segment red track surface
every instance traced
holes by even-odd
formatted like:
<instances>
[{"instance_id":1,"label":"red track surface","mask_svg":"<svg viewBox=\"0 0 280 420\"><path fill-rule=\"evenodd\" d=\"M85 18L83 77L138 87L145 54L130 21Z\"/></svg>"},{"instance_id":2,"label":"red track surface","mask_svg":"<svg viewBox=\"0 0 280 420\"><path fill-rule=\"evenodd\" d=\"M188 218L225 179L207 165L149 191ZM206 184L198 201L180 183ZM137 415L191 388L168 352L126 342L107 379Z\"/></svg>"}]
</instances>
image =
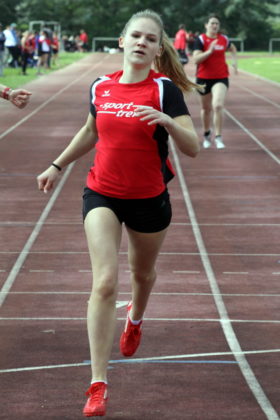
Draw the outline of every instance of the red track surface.
<instances>
[{"instance_id":1,"label":"red track surface","mask_svg":"<svg viewBox=\"0 0 280 420\"><path fill-rule=\"evenodd\" d=\"M125 303L131 298L126 259L126 238L124 234L120 258L119 322L109 372L109 403L107 419L148 420L183 419L208 420L279 419L280 281L279 116L279 86L242 73L232 78L225 119L224 140L228 147L220 152L215 149L202 150L195 161L175 152L171 155L177 170L177 177L170 185L174 214L172 225L158 261L158 280L147 309L142 345L134 358L125 364L118 350L118 340L125 316ZM88 87L98 75L112 72L121 66L121 55L94 54L78 63L30 83L28 87L33 93L31 104L21 111L1 101L0 168L0 232L1 338L0 351L1 409L0 418L12 420L79 419L85 399L84 394L90 380L89 355L85 320L87 300L91 286L90 264L81 219L81 193L92 156L87 156L64 172L55 192L47 196L37 191L36 176L55 158L85 121L88 110ZM188 102L195 125L201 135L198 98L193 94ZM191 63L187 67L191 75L194 71Z\"/></svg>"}]
</instances>

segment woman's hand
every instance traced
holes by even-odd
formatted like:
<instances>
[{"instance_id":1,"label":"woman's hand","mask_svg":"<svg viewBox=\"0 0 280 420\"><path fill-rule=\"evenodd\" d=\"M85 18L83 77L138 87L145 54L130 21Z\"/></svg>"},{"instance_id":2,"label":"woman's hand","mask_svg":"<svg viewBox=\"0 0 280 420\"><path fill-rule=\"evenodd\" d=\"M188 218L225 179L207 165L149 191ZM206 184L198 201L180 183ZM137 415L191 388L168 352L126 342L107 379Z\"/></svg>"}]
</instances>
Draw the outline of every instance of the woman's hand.
<instances>
[{"instance_id":1,"label":"woman's hand","mask_svg":"<svg viewBox=\"0 0 280 420\"><path fill-rule=\"evenodd\" d=\"M138 106L135 110L135 115L139 117L141 121L148 121L147 125L153 125L158 124L166 128L167 129L173 126L173 120L170 116L151 107L145 106Z\"/></svg>"},{"instance_id":2,"label":"woman's hand","mask_svg":"<svg viewBox=\"0 0 280 420\"><path fill-rule=\"evenodd\" d=\"M46 193L53 188L54 183L58 177L59 175L59 171L54 166L50 166L49 168L39 175L37 177L38 189L43 192Z\"/></svg>"},{"instance_id":3,"label":"woman's hand","mask_svg":"<svg viewBox=\"0 0 280 420\"><path fill-rule=\"evenodd\" d=\"M9 95L9 101L19 108L23 108L28 104L30 95L32 95L32 93L26 90L22 89L14 89L16 90L12 90Z\"/></svg>"}]
</instances>

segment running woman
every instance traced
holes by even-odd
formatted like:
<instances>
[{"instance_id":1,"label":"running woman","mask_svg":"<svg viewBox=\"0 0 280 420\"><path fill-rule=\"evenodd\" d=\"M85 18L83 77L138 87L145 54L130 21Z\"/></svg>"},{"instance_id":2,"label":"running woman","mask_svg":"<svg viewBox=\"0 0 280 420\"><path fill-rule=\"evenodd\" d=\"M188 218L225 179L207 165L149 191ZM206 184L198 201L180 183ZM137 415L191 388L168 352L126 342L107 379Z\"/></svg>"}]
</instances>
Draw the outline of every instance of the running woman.
<instances>
[{"instance_id":1,"label":"running woman","mask_svg":"<svg viewBox=\"0 0 280 420\"><path fill-rule=\"evenodd\" d=\"M28 104L29 100L29 98L32 93L24 89L16 89L14 90L4 85L0 84L0 97L9 101L14 105L19 108L23 108Z\"/></svg>"},{"instance_id":2,"label":"running woman","mask_svg":"<svg viewBox=\"0 0 280 420\"><path fill-rule=\"evenodd\" d=\"M83 410L85 417L105 416L107 400L107 369L114 338L116 319L116 301L118 290L118 258L123 224L128 234L128 259L131 273L132 299L127 308L127 318L120 340L120 352L127 357L132 356L139 346L144 314L151 291L156 279L155 263L171 220L171 207L166 183L174 176L168 157L168 135L172 137L180 151L191 157L195 157L199 151L199 140L192 123L182 92L198 87L188 80L180 63L176 52L165 34L160 16L153 11L147 10L134 14L126 25L119 39L119 45L124 51L123 70L100 77L92 85L90 91L91 96L90 111L86 123L75 136L72 141L47 170L38 176L38 188L46 193L51 189L59 174L60 170L95 147L95 161L88 174L87 183L83 196L84 202L83 206L84 224L93 271L93 285L88 307L88 334L92 365L92 377L91 384L86 394L88 398ZM157 70L152 71L152 64Z\"/></svg>"},{"instance_id":3,"label":"running woman","mask_svg":"<svg viewBox=\"0 0 280 420\"><path fill-rule=\"evenodd\" d=\"M205 24L206 32L198 37L195 42L193 55L194 61L197 66L196 80L197 84L206 86L204 92L199 90L201 101L201 116L204 134L203 148L209 148L212 144L211 140L212 136L211 128L212 120L212 110L213 112L213 123L215 134L215 144L218 149L224 149L225 145L222 138L223 114L224 105L227 92L229 85L229 73L225 53L229 50L232 54L234 71L237 75L237 69L236 48L229 40L227 36L220 33L220 20L216 15L212 14L208 18Z\"/></svg>"}]
</instances>

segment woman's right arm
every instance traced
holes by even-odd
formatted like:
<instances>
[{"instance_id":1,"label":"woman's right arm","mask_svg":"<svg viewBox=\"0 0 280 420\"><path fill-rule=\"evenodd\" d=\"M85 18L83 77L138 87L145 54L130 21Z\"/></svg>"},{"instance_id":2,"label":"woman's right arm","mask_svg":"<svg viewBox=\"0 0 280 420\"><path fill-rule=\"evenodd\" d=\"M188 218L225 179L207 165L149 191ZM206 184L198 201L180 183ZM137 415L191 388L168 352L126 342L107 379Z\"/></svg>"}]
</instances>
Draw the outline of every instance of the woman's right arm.
<instances>
[{"instance_id":1,"label":"woman's right arm","mask_svg":"<svg viewBox=\"0 0 280 420\"><path fill-rule=\"evenodd\" d=\"M62 168L89 152L94 146L97 140L97 133L95 120L93 116L89 113L86 123L77 133L69 144L64 150L53 162L56 165L61 168ZM46 193L53 188L54 183L58 177L59 171L55 166L51 165L50 167L37 177L38 188Z\"/></svg>"},{"instance_id":2,"label":"woman's right arm","mask_svg":"<svg viewBox=\"0 0 280 420\"><path fill-rule=\"evenodd\" d=\"M213 53L215 49L215 45L217 44L217 40L214 40L206 51L198 50L199 49L194 50L193 55L194 63L197 65L204 61Z\"/></svg>"}]
</instances>

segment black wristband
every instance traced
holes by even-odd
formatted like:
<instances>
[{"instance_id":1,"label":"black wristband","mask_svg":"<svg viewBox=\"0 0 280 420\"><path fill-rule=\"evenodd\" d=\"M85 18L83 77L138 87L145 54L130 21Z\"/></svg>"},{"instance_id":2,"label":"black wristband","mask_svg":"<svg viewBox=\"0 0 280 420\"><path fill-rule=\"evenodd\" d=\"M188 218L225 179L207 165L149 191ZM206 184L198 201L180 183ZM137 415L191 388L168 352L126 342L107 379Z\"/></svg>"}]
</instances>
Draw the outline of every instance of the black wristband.
<instances>
[{"instance_id":1,"label":"black wristband","mask_svg":"<svg viewBox=\"0 0 280 420\"><path fill-rule=\"evenodd\" d=\"M50 164L60 171L63 169L58 165L54 163Z\"/></svg>"}]
</instances>

